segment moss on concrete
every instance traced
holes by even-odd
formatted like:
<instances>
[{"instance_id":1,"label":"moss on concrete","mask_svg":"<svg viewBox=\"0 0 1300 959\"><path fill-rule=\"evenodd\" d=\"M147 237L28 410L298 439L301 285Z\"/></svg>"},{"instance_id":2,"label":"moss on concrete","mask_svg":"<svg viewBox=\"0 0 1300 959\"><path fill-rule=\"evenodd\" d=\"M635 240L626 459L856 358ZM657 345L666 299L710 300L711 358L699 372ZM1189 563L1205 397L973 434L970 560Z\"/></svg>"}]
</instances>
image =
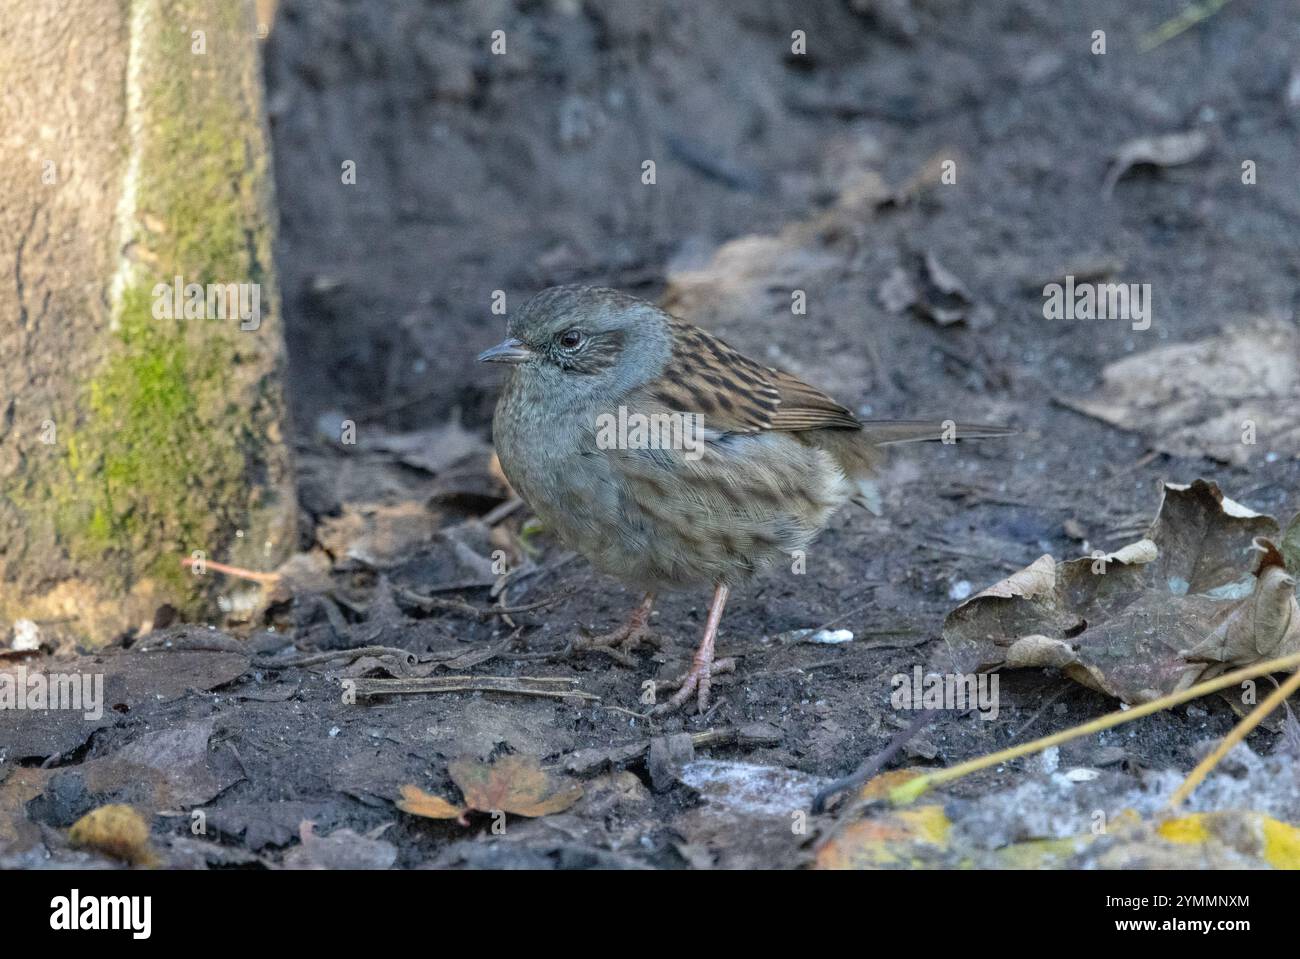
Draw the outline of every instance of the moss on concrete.
<instances>
[{"instance_id":1,"label":"moss on concrete","mask_svg":"<svg viewBox=\"0 0 1300 959\"><path fill-rule=\"evenodd\" d=\"M138 106L131 149L136 151L135 173L127 263L120 264L100 366L80 389L76 421L60 428L60 454L34 465L21 492L21 506L34 524L51 523L66 554L101 594L126 593L147 581L152 603L160 592L181 609L202 609L202 588L212 584L184 573L179 561L195 549L212 557L248 561L250 543L259 548L254 562L272 565L286 555L293 514L291 481L282 440L279 374L282 354L271 252L274 220L252 18L247 4L132 0L151 21L135 38L141 46L127 94ZM154 288L179 276L183 283L260 284L262 324L257 330L241 330L239 318L183 319L182 304L175 304L174 318L156 318ZM206 53L191 52L195 30L203 30Z\"/></svg>"}]
</instances>

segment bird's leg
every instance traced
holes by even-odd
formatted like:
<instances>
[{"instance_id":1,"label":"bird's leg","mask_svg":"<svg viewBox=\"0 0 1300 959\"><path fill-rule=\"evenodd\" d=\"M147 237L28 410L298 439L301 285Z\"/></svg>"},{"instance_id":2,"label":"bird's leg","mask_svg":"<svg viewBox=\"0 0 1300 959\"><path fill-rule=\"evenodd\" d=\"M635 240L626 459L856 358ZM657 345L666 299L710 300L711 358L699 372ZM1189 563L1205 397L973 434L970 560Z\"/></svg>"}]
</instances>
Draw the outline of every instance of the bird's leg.
<instances>
[{"instance_id":1,"label":"bird's leg","mask_svg":"<svg viewBox=\"0 0 1300 959\"><path fill-rule=\"evenodd\" d=\"M729 591L725 584L719 584L716 588L710 607L705 632L698 649L694 655L691 669L679 680L680 688L667 702L656 707L651 714L657 716L673 712L684 705L694 693L697 700L699 713L703 713L708 708L713 675L735 671L735 660L730 658L715 661L714 656L716 635Z\"/></svg>"},{"instance_id":2,"label":"bird's leg","mask_svg":"<svg viewBox=\"0 0 1300 959\"><path fill-rule=\"evenodd\" d=\"M638 606L633 610L625 623L611 632L595 636L579 638L573 642L572 649L579 651L598 649L624 665L635 666L635 661L629 654L642 643L658 646L658 639L650 632L649 621L655 598L654 592L648 592Z\"/></svg>"}]
</instances>

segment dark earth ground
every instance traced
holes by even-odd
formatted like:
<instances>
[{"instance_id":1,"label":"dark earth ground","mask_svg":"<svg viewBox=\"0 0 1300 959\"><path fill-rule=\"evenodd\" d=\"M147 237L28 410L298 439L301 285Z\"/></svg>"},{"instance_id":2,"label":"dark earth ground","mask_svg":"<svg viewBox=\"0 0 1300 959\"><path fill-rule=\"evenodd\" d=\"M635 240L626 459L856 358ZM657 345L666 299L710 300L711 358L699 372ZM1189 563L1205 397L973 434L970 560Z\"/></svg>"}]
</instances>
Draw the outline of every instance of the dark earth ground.
<instances>
[{"instance_id":1,"label":"dark earth ground","mask_svg":"<svg viewBox=\"0 0 1300 959\"><path fill-rule=\"evenodd\" d=\"M307 819L320 835L392 825L377 843L346 846L345 862L405 866L795 866L808 858L807 836L790 835L789 817L822 781L846 774L911 721L889 707L890 677L931 661L955 584L981 589L1044 554L1078 556L1071 519L1103 550L1135 540L1159 505L1159 480L1213 479L1235 500L1284 519L1300 508L1300 459L1262 444L1243 467L1155 452L1138 421L1126 432L1067 409L1054 398L1090 394L1108 362L1167 343L1197 341L1249 316L1296 322L1300 109L1290 95L1300 24L1289 2L1239 2L1146 54L1138 39L1185 8L1182 2L862 2L452 3L285 0L265 51L282 227L280 252L302 480L304 546L329 553L334 599L317 585L271 611L280 628L235 641L203 628L174 627L101 654L114 708L97 724L45 715L10 728L0 771L1 851L8 863L79 861L58 832L95 804L120 800L156 810L154 841L172 864L282 864ZM741 665L706 718L636 719L642 682L676 672L702 629L707 595L665 596L655 623L669 642L628 669L600 655L559 656L580 627L609 629L638 598L539 534L520 550L521 510L486 528L477 521L502 501L483 447L497 381L471 359L503 334L504 319L489 312L491 290L503 289L512 308L540 287L577 280L615 286L667 302L748 353L793 370L870 415L1009 421L1022 431L1009 441L908 450L897 457L883 517L842 514L811 549L805 576L777 568L731 599L719 645ZM506 834L403 816L391 803L406 782L454 798L448 760L516 752L580 771L588 796L566 814L509 822ZM945 712L898 764L947 765L1111 712L1116 703L1044 669L1003 674L997 722ZM371 645L410 651L423 661L496 648L497 657L453 666L462 675L569 677L600 703L471 692L339 702L342 675L400 676L412 669L393 655L288 668L273 658ZM1190 770L1199 744L1234 725L1227 704L1207 699L1062 748L1063 765L1103 765L1111 797L1140 786L1143 770ZM725 731L697 756L796 771L760 829L742 815L709 818L710 799L643 755L588 762L589 751L665 738L678 731ZM1115 281L1152 284L1155 320L1144 333L1121 321L1044 321L1041 285L1101 263ZM928 252L960 277L986 319L947 326L881 305L879 289L894 267ZM1192 129L1209 133L1210 150L1185 167L1137 170L1103 194L1110 155L1132 138ZM399 590L490 605L486 557L497 547L523 568L506 590L508 604L555 603L516 616L518 636L498 618L416 608ZM1034 780L1039 766L1028 759L959 781L942 799L975 799ZM741 254L737 274L700 272L719 243L754 234L782 237ZM939 187L933 174L901 204L876 202L940 158L957 160L957 184ZM432 428L466 455L402 456L398 434ZM856 638L835 647L782 641L790 631L832 623ZM500 27L510 38L507 57L487 56L484 37ZM1248 740L1261 755L1282 747L1275 725ZM808 31L809 56L787 57L791 29ZM358 422L358 447L336 444L339 419ZM791 288L808 289L808 316L790 316ZM207 837L191 837L189 809L206 810ZM642 159L658 161L658 185L639 183ZM1241 159L1258 162L1259 183L1241 186ZM344 159L357 160L357 185L338 184ZM1088 52L1096 29L1106 30L1108 53Z\"/></svg>"}]
</instances>

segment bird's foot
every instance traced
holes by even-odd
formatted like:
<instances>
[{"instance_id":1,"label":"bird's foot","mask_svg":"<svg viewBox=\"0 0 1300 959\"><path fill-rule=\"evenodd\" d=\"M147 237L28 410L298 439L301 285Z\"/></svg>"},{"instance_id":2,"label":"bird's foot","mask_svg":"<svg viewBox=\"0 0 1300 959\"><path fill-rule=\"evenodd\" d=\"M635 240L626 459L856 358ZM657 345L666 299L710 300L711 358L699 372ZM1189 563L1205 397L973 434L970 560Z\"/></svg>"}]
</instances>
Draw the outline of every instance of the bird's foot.
<instances>
[{"instance_id":1,"label":"bird's foot","mask_svg":"<svg viewBox=\"0 0 1300 959\"><path fill-rule=\"evenodd\" d=\"M627 622L610 632L594 636L583 636L573 641L569 649L574 652L600 651L626 666L636 666L636 661L631 655L640 645L645 644L658 648L661 642L648 625L650 607L648 599L635 610Z\"/></svg>"},{"instance_id":2,"label":"bird's foot","mask_svg":"<svg viewBox=\"0 0 1300 959\"><path fill-rule=\"evenodd\" d=\"M651 716L657 717L669 714L681 708L694 696L697 702L697 710L701 715L708 709L711 696L712 679L715 675L734 673L736 664L734 658L725 658L716 660L703 658L697 652L690 670L677 679L668 681L660 685L670 688L676 687L678 691L666 702L655 707L651 712Z\"/></svg>"}]
</instances>

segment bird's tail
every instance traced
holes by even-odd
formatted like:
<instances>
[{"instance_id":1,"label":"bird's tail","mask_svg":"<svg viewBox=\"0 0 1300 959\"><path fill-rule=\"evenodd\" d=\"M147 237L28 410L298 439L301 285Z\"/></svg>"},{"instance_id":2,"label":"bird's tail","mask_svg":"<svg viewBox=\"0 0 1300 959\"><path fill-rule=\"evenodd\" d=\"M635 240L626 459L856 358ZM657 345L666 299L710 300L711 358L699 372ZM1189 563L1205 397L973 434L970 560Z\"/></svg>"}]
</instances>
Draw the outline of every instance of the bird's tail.
<instances>
[{"instance_id":1,"label":"bird's tail","mask_svg":"<svg viewBox=\"0 0 1300 959\"><path fill-rule=\"evenodd\" d=\"M961 423L949 420L943 422L912 420L870 420L862 422L862 438L871 445L880 446L914 442L935 441L949 441L1008 436L1019 432L1013 428L997 425Z\"/></svg>"},{"instance_id":2,"label":"bird's tail","mask_svg":"<svg viewBox=\"0 0 1300 959\"><path fill-rule=\"evenodd\" d=\"M928 441L953 441L979 438L1007 436L1018 432L1011 428L997 425L969 424L946 421L877 420L864 422L860 431L825 430L819 432L819 444L834 456L854 489L852 501L878 516L882 508L881 491L876 481L886 456L882 447L897 444Z\"/></svg>"}]
</instances>

